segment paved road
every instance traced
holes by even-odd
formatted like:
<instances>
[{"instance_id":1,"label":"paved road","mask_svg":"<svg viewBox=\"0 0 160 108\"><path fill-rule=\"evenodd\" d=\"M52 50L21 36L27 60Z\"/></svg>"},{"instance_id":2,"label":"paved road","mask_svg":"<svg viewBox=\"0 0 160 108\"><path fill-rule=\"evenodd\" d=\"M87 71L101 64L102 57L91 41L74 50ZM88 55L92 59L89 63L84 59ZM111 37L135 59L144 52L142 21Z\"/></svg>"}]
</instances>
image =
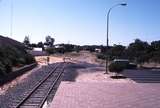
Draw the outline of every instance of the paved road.
<instances>
[{"instance_id":1,"label":"paved road","mask_svg":"<svg viewBox=\"0 0 160 108\"><path fill-rule=\"evenodd\" d=\"M156 70L150 70L152 69L149 70L146 69L142 70L126 70L123 72L123 76L124 75L129 78L133 80L138 83L160 83L160 71Z\"/></svg>"}]
</instances>

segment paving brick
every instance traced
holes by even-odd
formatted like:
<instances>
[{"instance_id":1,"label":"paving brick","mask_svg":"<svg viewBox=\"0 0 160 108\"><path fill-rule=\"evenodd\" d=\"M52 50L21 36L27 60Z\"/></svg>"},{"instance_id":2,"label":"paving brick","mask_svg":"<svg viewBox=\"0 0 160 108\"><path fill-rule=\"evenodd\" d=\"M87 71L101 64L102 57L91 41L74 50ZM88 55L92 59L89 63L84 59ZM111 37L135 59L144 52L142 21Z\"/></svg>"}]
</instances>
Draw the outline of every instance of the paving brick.
<instances>
[{"instance_id":1,"label":"paving brick","mask_svg":"<svg viewBox=\"0 0 160 108\"><path fill-rule=\"evenodd\" d=\"M142 84L122 83L109 83L105 82L101 83L99 82L95 83L74 82L71 83L67 82L62 82L55 96L51 105L51 108L158 108L160 105L160 96L159 92L160 88L160 84L156 83L156 84L151 83L153 84L146 83Z\"/></svg>"}]
</instances>

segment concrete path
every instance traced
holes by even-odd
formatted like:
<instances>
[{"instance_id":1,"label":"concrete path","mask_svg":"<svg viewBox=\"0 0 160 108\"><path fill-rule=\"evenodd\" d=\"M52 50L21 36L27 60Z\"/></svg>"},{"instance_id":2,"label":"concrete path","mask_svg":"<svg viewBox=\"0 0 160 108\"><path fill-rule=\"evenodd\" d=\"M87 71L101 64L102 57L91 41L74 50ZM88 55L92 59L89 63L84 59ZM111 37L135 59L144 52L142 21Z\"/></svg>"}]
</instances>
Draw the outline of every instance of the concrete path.
<instances>
[{"instance_id":1,"label":"concrete path","mask_svg":"<svg viewBox=\"0 0 160 108\"><path fill-rule=\"evenodd\" d=\"M91 82L87 83L88 82L62 82L51 104L50 108L160 108L160 94L159 92L160 88L160 84L158 83L151 83L153 84L147 83L134 83L115 83L99 82L95 83Z\"/></svg>"}]
</instances>

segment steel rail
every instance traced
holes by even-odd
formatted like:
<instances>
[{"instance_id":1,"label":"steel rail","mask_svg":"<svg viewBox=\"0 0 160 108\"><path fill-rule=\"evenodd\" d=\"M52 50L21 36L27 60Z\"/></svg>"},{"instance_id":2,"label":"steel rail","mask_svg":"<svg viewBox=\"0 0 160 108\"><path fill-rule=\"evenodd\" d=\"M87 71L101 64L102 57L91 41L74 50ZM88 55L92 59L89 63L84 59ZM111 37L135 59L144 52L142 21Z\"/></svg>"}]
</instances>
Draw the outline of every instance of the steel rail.
<instances>
[{"instance_id":1,"label":"steel rail","mask_svg":"<svg viewBox=\"0 0 160 108\"><path fill-rule=\"evenodd\" d=\"M64 65L61 72L58 74L58 76L55 80L51 86L49 90L43 99L43 100L39 106L38 108L42 108L44 103L45 103L46 100L49 95L56 84L60 78L63 72L64 72L65 66L66 65Z\"/></svg>"},{"instance_id":2,"label":"steel rail","mask_svg":"<svg viewBox=\"0 0 160 108\"><path fill-rule=\"evenodd\" d=\"M61 64L56 64L56 65L52 71L51 69L51 72L42 80L37 84L36 85L29 93L18 105L17 104L15 108L20 108L20 106L24 103L25 103L26 100L35 92L38 88L39 87L53 74L59 66Z\"/></svg>"}]
</instances>

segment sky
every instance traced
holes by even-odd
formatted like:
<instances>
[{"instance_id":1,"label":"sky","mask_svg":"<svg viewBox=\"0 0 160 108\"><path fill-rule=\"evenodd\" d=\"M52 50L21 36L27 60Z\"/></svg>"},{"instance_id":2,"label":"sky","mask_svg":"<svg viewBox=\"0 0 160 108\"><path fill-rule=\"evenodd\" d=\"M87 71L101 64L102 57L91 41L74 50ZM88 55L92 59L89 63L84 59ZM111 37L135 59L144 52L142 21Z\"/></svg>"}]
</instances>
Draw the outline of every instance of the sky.
<instances>
[{"instance_id":1,"label":"sky","mask_svg":"<svg viewBox=\"0 0 160 108\"><path fill-rule=\"evenodd\" d=\"M110 14L109 29L109 45L118 44L127 45L132 42L137 38L141 39L141 40L150 42L156 40L160 40L160 5L160 0L0 0L0 35L10 37L19 41L23 42L25 36L29 36L32 43L40 42L40 41L44 42L47 35L49 35L55 38L55 44L60 43L67 43L81 45L106 45L106 32L107 18L106 16L108 11L113 5L125 2L127 3L127 6L120 6L113 8ZM12 36L10 35L11 31L11 21L12 23Z\"/></svg>"}]
</instances>

